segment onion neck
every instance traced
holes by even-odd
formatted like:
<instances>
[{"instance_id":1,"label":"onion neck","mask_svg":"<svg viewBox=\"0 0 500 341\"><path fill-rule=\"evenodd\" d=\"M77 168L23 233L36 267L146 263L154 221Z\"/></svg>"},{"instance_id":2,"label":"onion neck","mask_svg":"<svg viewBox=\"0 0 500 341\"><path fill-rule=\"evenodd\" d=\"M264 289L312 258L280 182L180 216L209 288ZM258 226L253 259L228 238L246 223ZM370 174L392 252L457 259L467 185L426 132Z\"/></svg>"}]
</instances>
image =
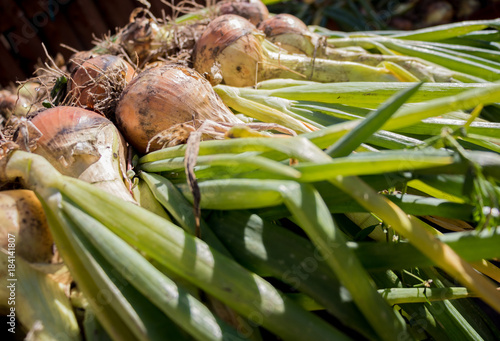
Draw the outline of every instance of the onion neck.
<instances>
[{"instance_id":1,"label":"onion neck","mask_svg":"<svg viewBox=\"0 0 500 341\"><path fill-rule=\"evenodd\" d=\"M262 64L259 68L258 81L274 78L289 78L301 80L310 80L320 82L343 82L356 81L389 82L395 82L400 81L390 71L384 68L375 67L352 62L342 62L316 58L315 59L302 55L288 54L277 46L264 39L262 46L264 58Z\"/></svg>"},{"instance_id":2,"label":"onion neck","mask_svg":"<svg viewBox=\"0 0 500 341\"><path fill-rule=\"evenodd\" d=\"M288 32L270 38L271 41L277 44L290 53L301 53L307 56L331 60L347 62L353 62L375 67L379 66L382 62L391 62L397 65L421 80L425 79L431 82L452 82L460 77L457 73L447 69L418 58L412 57L394 55L376 54L349 51L342 49L332 47L321 41L321 37L317 34L306 32L301 33L297 32Z\"/></svg>"}]
</instances>

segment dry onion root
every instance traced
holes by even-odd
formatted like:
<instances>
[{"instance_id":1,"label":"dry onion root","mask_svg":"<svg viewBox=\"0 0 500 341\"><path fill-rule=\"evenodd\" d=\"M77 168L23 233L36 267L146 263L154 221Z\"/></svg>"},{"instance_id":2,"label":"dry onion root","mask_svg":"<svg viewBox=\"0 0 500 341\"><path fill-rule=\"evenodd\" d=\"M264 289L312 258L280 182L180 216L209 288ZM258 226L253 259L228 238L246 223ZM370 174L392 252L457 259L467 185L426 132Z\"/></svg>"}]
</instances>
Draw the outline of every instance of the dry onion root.
<instances>
[{"instance_id":1,"label":"dry onion root","mask_svg":"<svg viewBox=\"0 0 500 341\"><path fill-rule=\"evenodd\" d=\"M390 55L384 55L355 52L328 46L322 36L309 31L305 23L295 16L288 14L279 14L262 22L262 23L257 27L265 33L267 39L291 53L300 53L312 57L322 58L331 60L355 62L371 66L377 66L385 62L393 63L401 67L415 76L419 79L426 79L430 81L441 82L449 82L454 81L454 73L449 70L437 65L431 64L421 59L413 57Z\"/></svg>"},{"instance_id":2,"label":"dry onion root","mask_svg":"<svg viewBox=\"0 0 500 341\"><path fill-rule=\"evenodd\" d=\"M116 196L128 201L134 201L129 189L130 185L126 174L126 149L125 142L112 122L100 115L91 111L75 107L60 106L42 111L32 119L31 124L36 128L39 135L34 152L44 157L62 174L77 178L93 184Z\"/></svg>"},{"instance_id":3,"label":"dry onion root","mask_svg":"<svg viewBox=\"0 0 500 341\"><path fill-rule=\"evenodd\" d=\"M108 114L116 107L116 102L127 83L131 81L135 74L134 68L127 62L118 56L108 55L100 55L85 60L80 66L76 66L72 73L68 87L70 95L75 103L80 106L94 109L104 114ZM75 59L74 63L79 63Z\"/></svg>"},{"instance_id":4,"label":"dry onion root","mask_svg":"<svg viewBox=\"0 0 500 341\"><path fill-rule=\"evenodd\" d=\"M200 73L213 74L214 65L219 67L225 84L235 86L253 86L259 81L275 78L309 79L320 82L377 81L400 81L389 70L351 62L340 62L322 59L313 59L303 55L295 55L289 54L275 45L265 40L262 32L244 18L231 14L221 16L210 23L201 37L197 42L193 53L194 67Z\"/></svg>"}]
</instances>

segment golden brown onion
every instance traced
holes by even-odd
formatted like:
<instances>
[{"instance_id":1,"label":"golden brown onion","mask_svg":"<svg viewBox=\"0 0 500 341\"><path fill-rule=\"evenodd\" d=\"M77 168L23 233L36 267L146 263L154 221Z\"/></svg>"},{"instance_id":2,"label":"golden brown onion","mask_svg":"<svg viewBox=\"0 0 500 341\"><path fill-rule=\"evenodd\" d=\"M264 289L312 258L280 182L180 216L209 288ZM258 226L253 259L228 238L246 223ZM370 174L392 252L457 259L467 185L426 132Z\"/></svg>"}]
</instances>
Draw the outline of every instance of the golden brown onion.
<instances>
[{"instance_id":1,"label":"golden brown onion","mask_svg":"<svg viewBox=\"0 0 500 341\"><path fill-rule=\"evenodd\" d=\"M15 270L19 271L18 266L23 260L32 263L50 263L53 257L53 247L54 243L42 205L33 191L28 190L18 189L18 190L0 191L0 247L4 250L5 254L0 255L0 277L2 284L0 291L0 314L5 315L10 312L9 299L12 294L7 285L8 274L14 274L12 265L16 265ZM15 257L8 259L7 255Z\"/></svg>"},{"instance_id":2,"label":"golden brown onion","mask_svg":"<svg viewBox=\"0 0 500 341\"><path fill-rule=\"evenodd\" d=\"M194 70L179 65L167 65L149 69L141 73L126 87L118 104L116 112L116 121L119 128L129 143L141 153L145 153L150 140L158 134L168 129L179 128L179 135L194 129L192 120L211 120L217 122L238 123L242 122L237 119L216 94L209 82ZM182 136L174 136L183 143L189 134ZM150 150L160 149L160 144L152 144ZM187 131L181 124L188 126Z\"/></svg>"},{"instance_id":3,"label":"golden brown onion","mask_svg":"<svg viewBox=\"0 0 500 341\"><path fill-rule=\"evenodd\" d=\"M281 34L294 32L299 33L304 33L309 31L306 24L298 18L292 15L288 14L279 14L267 19L259 24L258 28L263 31L268 38Z\"/></svg>"},{"instance_id":4,"label":"golden brown onion","mask_svg":"<svg viewBox=\"0 0 500 341\"><path fill-rule=\"evenodd\" d=\"M268 40L274 43L280 43L280 46L287 51L293 53L302 53L308 55L314 52L314 48L317 43L318 37L311 34L308 29L305 23L295 16L288 14L279 14L260 23L258 27L265 35ZM321 57L318 53L317 57Z\"/></svg>"},{"instance_id":5,"label":"golden brown onion","mask_svg":"<svg viewBox=\"0 0 500 341\"><path fill-rule=\"evenodd\" d=\"M116 92L121 90L135 75L135 71L131 65L120 57L111 55L101 55L85 60L80 67L76 67L71 77L69 88L78 105L85 107L100 109L98 103L116 96Z\"/></svg>"},{"instance_id":6,"label":"golden brown onion","mask_svg":"<svg viewBox=\"0 0 500 341\"><path fill-rule=\"evenodd\" d=\"M217 7L219 15L230 14L234 14L242 17L250 21L252 24L257 25L264 20L268 19L269 12L266 6L259 0L235 0L231 1L224 1L217 3Z\"/></svg>"},{"instance_id":7,"label":"golden brown onion","mask_svg":"<svg viewBox=\"0 0 500 341\"><path fill-rule=\"evenodd\" d=\"M255 77L257 70L257 65L263 61L264 57L261 45L262 35L257 31L256 27L247 20L239 16L230 14L218 17L210 23L203 34L197 42L193 53L194 67L199 73L211 75L214 65L219 67L224 79L224 83L233 86L246 86L255 84Z\"/></svg>"}]
</instances>

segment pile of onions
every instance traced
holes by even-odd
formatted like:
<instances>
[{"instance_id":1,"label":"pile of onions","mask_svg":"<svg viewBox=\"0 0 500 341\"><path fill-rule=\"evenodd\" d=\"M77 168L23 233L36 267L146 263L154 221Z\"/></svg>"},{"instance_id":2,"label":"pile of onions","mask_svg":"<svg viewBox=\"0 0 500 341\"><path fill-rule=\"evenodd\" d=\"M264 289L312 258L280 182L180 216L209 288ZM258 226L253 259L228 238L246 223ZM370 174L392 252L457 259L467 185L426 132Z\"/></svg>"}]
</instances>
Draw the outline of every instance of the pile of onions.
<instances>
[{"instance_id":1,"label":"pile of onions","mask_svg":"<svg viewBox=\"0 0 500 341\"><path fill-rule=\"evenodd\" d=\"M178 65L165 65L148 69L137 76L124 90L117 107L116 114L116 123L128 142L140 153L145 153L151 140L159 134L165 132L160 140L168 139L167 144L185 143L190 133L197 128L197 121L202 122L206 120L228 123L242 123L227 107L214 91L209 82L194 70ZM162 147L161 143L151 142L149 150L155 150Z\"/></svg>"},{"instance_id":2,"label":"pile of onions","mask_svg":"<svg viewBox=\"0 0 500 341\"><path fill-rule=\"evenodd\" d=\"M31 122L39 131L42 135L37 141L35 153L43 156L62 174L77 178L93 184L120 198L130 201L134 201L129 189L129 184L126 175L126 145L118 130L111 121L102 116L91 111L76 107L58 106L44 111L35 116Z\"/></svg>"},{"instance_id":3,"label":"pile of onions","mask_svg":"<svg viewBox=\"0 0 500 341\"><path fill-rule=\"evenodd\" d=\"M292 55L265 40L263 33L247 20L239 16L229 14L221 16L212 21L196 44L193 54L194 68L201 73L213 74L214 67L219 67L225 84L235 86L253 86L259 81L275 78L307 79L322 82L375 81L399 81L389 70L351 62L341 62L322 59L313 59L303 55Z\"/></svg>"},{"instance_id":4,"label":"pile of onions","mask_svg":"<svg viewBox=\"0 0 500 341\"><path fill-rule=\"evenodd\" d=\"M269 41L280 45L280 47L291 53L300 53L312 57L322 58L332 60L356 62L371 66L376 66L383 62L392 62L402 67L420 79L425 79L438 82L450 82L453 78L453 73L436 65L432 65L418 58L403 56L374 54L350 51L329 47L326 42L321 40L321 36L309 31L308 27L301 20L294 16L289 14L280 14L265 20L259 24L258 28L263 31Z\"/></svg>"},{"instance_id":5,"label":"pile of onions","mask_svg":"<svg viewBox=\"0 0 500 341\"><path fill-rule=\"evenodd\" d=\"M71 75L69 86L69 90L78 105L90 108L95 109L101 112L105 112L112 110L118 97L125 86L134 77L135 72L132 66L120 57L111 55L100 55L85 60L80 66L75 68ZM75 64L79 61L74 60Z\"/></svg>"}]
</instances>

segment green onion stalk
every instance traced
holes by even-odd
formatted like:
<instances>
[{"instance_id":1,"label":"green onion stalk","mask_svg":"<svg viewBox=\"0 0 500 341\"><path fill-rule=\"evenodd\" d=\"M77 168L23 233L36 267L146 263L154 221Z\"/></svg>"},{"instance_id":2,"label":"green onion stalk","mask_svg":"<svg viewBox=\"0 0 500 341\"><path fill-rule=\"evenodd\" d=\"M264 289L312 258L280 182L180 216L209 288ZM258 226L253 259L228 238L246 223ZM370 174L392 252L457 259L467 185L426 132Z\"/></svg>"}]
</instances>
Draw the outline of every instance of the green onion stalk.
<instances>
[{"instance_id":1,"label":"green onion stalk","mask_svg":"<svg viewBox=\"0 0 500 341\"><path fill-rule=\"evenodd\" d=\"M165 317L159 313L153 318L145 309L147 305L154 305L198 340L244 339L244 331L237 331L216 320L210 312L179 288L147 261L135 248L179 276L219 299L246 318L254 318L256 324L261 325L283 339L292 340L346 340L350 339L325 321L307 311L281 293L267 281L251 272L165 219L138 206L119 199L83 181L61 175L41 156L15 150L5 155L0 161L0 181L12 181L20 178L23 185L34 190L43 203L54 238L68 267L82 290L88 296L92 308L110 336L116 339L128 339L132 337L143 339L153 338L153 329L164 328L156 319ZM103 291L109 294L109 304L102 304ZM131 263L134 271L129 271Z\"/></svg>"},{"instance_id":2,"label":"green onion stalk","mask_svg":"<svg viewBox=\"0 0 500 341\"><path fill-rule=\"evenodd\" d=\"M484 59L484 63L471 60L459 56L453 51L444 52L433 49L429 49L427 45L417 41L408 41L385 37L355 37L349 38L328 39L328 43L339 47L354 46L360 46L369 49L375 48L380 50L384 54L392 54L396 53L423 59L431 63L436 64L457 72L457 75L462 75L457 80L465 82L474 82L495 81L500 79L500 68L498 66L492 66L492 63Z\"/></svg>"}]
</instances>

